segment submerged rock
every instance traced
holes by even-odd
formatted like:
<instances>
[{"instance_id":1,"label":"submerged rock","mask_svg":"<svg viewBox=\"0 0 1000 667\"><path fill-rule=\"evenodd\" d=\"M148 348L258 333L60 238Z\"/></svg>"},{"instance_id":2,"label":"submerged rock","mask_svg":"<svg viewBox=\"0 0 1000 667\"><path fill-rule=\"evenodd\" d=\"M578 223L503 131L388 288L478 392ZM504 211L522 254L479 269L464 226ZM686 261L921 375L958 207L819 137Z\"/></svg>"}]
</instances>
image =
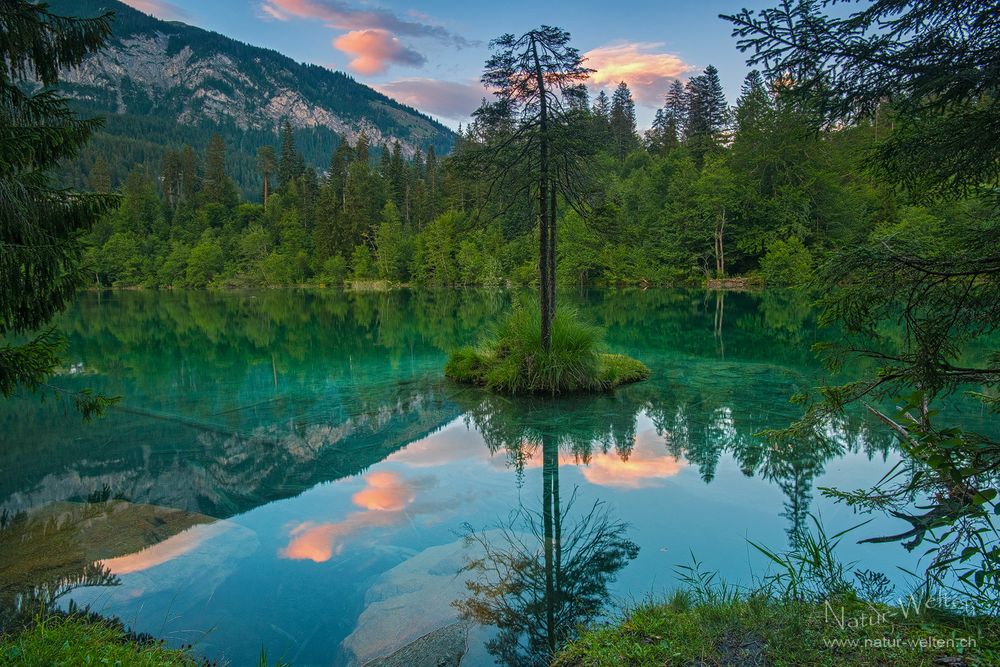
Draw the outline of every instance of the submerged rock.
<instances>
[{"instance_id":1,"label":"submerged rock","mask_svg":"<svg viewBox=\"0 0 1000 667\"><path fill-rule=\"evenodd\" d=\"M479 548L461 539L454 542L428 548L383 574L366 593L366 605L353 632L344 640L342 647L349 655L352 664L386 667L400 665L422 666L457 665L472 646L473 652L482 645L485 631L460 619L457 610L452 603L469 595L466 583L473 575L460 571L469 559L482 555Z\"/></svg>"},{"instance_id":2,"label":"submerged rock","mask_svg":"<svg viewBox=\"0 0 1000 667\"><path fill-rule=\"evenodd\" d=\"M365 667L458 667L468 648L468 624L459 622L433 631L387 656L373 660L365 664Z\"/></svg>"}]
</instances>

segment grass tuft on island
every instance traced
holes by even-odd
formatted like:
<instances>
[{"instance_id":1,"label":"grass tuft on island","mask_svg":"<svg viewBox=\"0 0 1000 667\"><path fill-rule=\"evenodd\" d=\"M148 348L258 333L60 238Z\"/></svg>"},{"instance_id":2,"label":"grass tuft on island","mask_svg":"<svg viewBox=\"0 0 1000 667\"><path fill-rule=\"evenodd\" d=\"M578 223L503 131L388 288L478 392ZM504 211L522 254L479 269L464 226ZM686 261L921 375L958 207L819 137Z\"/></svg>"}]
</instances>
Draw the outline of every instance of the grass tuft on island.
<instances>
[{"instance_id":1,"label":"grass tuft on island","mask_svg":"<svg viewBox=\"0 0 1000 667\"><path fill-rule=\"evenodd\" d=\"M1000 664L1000 622L995 618L975 618L951 614L929 606L901 608L864 601L850 593L815 602L779 599L762 595L700 601L684 590L663 603L645 603L628 610L615 624L589 629L559 652L552 663L553 667L616 667L657 665L681 667L784 665L800 667L929 667L947 665L968 667Z\"/></svg>"},{"instance_id":2,"label":"grass tuft on island","mask_svg":"<svg viewBox=\"0 0 1000 667\"><path fill-rule=\"evenodd\" d=\"M457 382L482 386L493 391L510 395L533 394L560 394L608 391L622 385L643 380L649 377L650 371L643 363L624 355L604 353L602 332L599 328L581 322L574 310L565 308L558 311L553 321L550 351L542 351L540 330L540 314L532 309L518 307L479 348L465 347L454 351L445 366L445 376Z\"/></svg>"}]
</instances>

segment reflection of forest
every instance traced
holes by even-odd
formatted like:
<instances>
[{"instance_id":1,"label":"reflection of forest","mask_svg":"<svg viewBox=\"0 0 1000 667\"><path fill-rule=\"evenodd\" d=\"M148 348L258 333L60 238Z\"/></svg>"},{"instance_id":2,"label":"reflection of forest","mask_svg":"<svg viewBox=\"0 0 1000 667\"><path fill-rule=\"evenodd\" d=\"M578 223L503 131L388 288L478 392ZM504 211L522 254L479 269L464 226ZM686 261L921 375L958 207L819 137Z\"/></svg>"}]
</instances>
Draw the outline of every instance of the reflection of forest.
<instances>
[{"instance_id":1,"label":"reflection of forest","mask_svg":"<svg viewBox=\"0 0 1000 667\"><path fill-rule=\"evenodd\" d=\"M135 504L109 497L107 493L99 493L82 502L55 502L34 511L0 515L0 631L17 620L54 604L75 588L86 586L114 586L120 583L118 575L128 571L127 563L115 561L130 554L142 554L145 548L195 527L211 526L214 520L210 517L153 505Z\"/></svg>"},{"instance_id":2,"label":"reflection of forest","mask_svg":"<svg viewBox=\"0 0 1000 667\"><path fill-rule=\"evenodd\" d=\"M600 503L589 509L573 508L573 499L560 501L559 468L563 461L591 463L611 453L624 462L636 456L637 418L642 412L651 419L667 453L696 464L705 482L712 480L721 455L730 454L746 475L758 475L780 486L787 496L786 507L790 538L795 539L808 514L812 482L828 460L848 450L887 451L888 440L877 445L865 434L863 426L846 421L830 432L837 435L810 446L782 448L770 446L752 434L760 428L760 417L734 406L679 401L651 383L605 396L554 400L512 399L459 389L454 394L469 421L482 435L491 453L505 452L510 465L519 472L542 461L542 510L521 507L493 530L481 531L468 528L468 536L483 552L466 566L477 577L469 585L471 595L455 604L466 618L497 629L486 647L504 665L543 665L580 627L598 619L607 602L609 581L638 554L638 547L627 538L627 525L612 517Z\"/></svg>"},{"instance_id":3,"label":"reflection of forest","mask_svg":"<svg viewBox=\"0 0 1000 667\"><path fill-rule=\"evenodd\" d=\"M779 486L787 497L784 515L789 521L788 534L793 537L803 526L809 512L813 480L822 473L827 462L848 452L862 452L870 457L887 455L893 445L891 438L881 432L869 430L867 421L849 417L829 426L827 436L796 446L775 446L755 434L771 425L771 414L740 403L714 404L705 396L691 397L673 394L648 382L607 396L550 400L526 399L515 400L466 391L454 392L455 401L461 405L467 419L482 435L493 452L505 452L510 463L517 471L539 456L542 440L551 440L560 452L558 460L592 464L595 456L613 455L627 463L634 455L638 416L644 413L653 423L665 454L698 467L701 478L711 483L721 457L730 455L746 476L758 476ZM637 464L649 466L654 462L640 459Z\"/></svg>"},{"instance_id":4,"label":"reflection of forest","mask_svg":"<svg viewBox=\"0 0 1000 667\"><path fill-rule=\"evenodd\" d=\"M542 401L508 401L448 386L439 375L445 352L455 345L475 340L518 294L448 290L415 292L359 293L284 290L247 293L141 292L84 295L62 322L71 342L66 372L54 382L68 389L87 387L124 399L106 418L85 425L59 401L21 398L0 405L0 508L23 529L58 503L72 504L104 491L134 503L219 519L297 494L321 482L356 474L464 412L493 448L507 451L517 468L546 442L559 450L555 460L593 461L596 451L612 459L646 463L635 449L637 414L651 418L661 439L662 456L694 463L709 482L722 455L732 455L744 471L778 483L788 496L787 513L793 531L808 511L812 482L828 460L845 449L885 452L888 444L873 437L863 421L849 417L833 428L827 445L778 449L767 447L754 433L783 424L796 413L786 402L791 391L820 374L808 349L817 336L806 298L797 293L730 294L723 300L705 293L661 290L567 294L563 302L575 302L587 319L606 325L608 345L644 360L654 371L653 379L606 396ZM551 521L561 516L555 487ZM34 528L17 533L25 540L38 540ZM153 542L170 536L153 531ZM77 505L65 517L84 511Z\"/></svg>"}]
</instances>

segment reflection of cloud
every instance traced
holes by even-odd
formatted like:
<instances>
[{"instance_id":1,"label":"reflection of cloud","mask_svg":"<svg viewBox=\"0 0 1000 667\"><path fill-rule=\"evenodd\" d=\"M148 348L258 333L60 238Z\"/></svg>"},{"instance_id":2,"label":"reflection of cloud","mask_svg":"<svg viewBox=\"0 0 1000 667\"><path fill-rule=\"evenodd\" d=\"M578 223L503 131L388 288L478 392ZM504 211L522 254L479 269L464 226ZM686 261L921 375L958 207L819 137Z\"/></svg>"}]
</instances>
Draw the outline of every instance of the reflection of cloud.
<instances>
[{"instance_id":1,"label":"reflection of cloud","mask_svg":"<svg viewBox=\"0 0 1000 667\"><path fill-rule=\"evenodd\" d=\"M596 485L630 489L642 488L658 480L677 475L686 463L672 456L649 456L644 452L634 450L628 460L624 461L617 455L612 453L595 455L582 470L583 477L591 483Z\"/></svg>"},{"instance_id":2,"label":"reflection of cloud","mask_svg":"<svg viewBox=\"0 0 1000 667\"><path fill-rule=\"evenodd\" d=\"M215 523L196 525L136 553L101 561L114 575L122 575L147 570L158 565L171 561L192 551L209 539L213 538L229 530L233 524L223 521Z\"/></svg>"},{"instance_id":3,"label":"reflection of cloud","mask_svg":"<svg viewBox=\"0 0 1000 667\"><path fill-rule=\"evenodd\" d=\"M409 481L392 472L374 472L365 477L366 487L352 496L352 501L365 511L353 512L341 521L318 523L307 521L298 524L289 531L291 539L287 547L279 552L280 557L296 560L311 560L318 563L327 561L342 552L345 540L350 536L369 528L391 526L406 520L405 510L414 502L417 490L433 483L433 479ZM422 509L427 512L433 508Z\"/></svg>"},{"instance_id":4,"label":"reflection of cloud","mask_svg":"<svg viewBox=\"0 0 1000 667\"><path fill-rule=\"evenodd\" d=\"M636 437L632 450L625 461L615 450L593 453L585 463L570 453L559 453L559 466L580 466L583 477L592 484L623 489L635 489L648 487L663 479L677 475L688 462L670 455L661 454L662 442L654 430L650 429L639 433ZM542 449L540 445L524 443L526 457L524 468L538 468L542 466ZM494 459L496 465L503 463Z\"/></svg>"},{"instance_id":5,"label":"reflection of cloud","mask_svg":"<svg viewBox=\"0 0 1000 667\"><path fill-rule=\"evenodd\" d=\"M360 74L371 75L382 73L392 64L399 64L418 67L426 63L426 58L416 51L403 45L398 38L385 30L377 29L351 31L335 39L333 43L336 48L352 56L349 67Z\"/></svg>"},{"instance_id":6,"label":"reflection of cloud","mask_svg":"<svg viewBox=\"0 0 1000 667\"><path fill-rule=\"evenodd\" d=\"M478 82L464 82L446 81L427 78L405 78L374 86L381 92L399 101L428 113L451 119L462 119L470 117L479 106L483 97L489 96L487 92Z\"/></svg>"},{"instance_id":7,"label":"reflection of cloud","mask_svg":"<svg viewBox=\"0 0 1000 667\"><path fill-rule=\"evenodd\" d=\"M415 494L413 486L407 483L397 474L389 472L377 472L371 474L366 478L368 483L365 489L355 494L352 498L353 502L360 507L370 510L383 511L400 511L414 500Z\"/></svg>"},{"instance_id":8,"label":"reflection of cloud","mask_svg":"<svg viewBox=\"0 0 1000 667\"><path fill-rule=\"evenodd\" d=\"M597 87L613 87L623 80L628 84L639 104L650 107L658 107L662 105L664 96L671 81L692 70L691 66L686 63L677 55L658 51L664 45L660 43L627 42L599 47L591 50L584 54L587 59L586 65L596 70L591 76L591 85Z\"/></svg>"},{"instance_id":9,"label":"reflection of cloud","mask_svg":"<svg viewBox=\"0 0 1000 667\"><path fill-rule=\"evenodd\" d=\"M303 522L292 529L290 534L293 538L285 549L279 553L282 557L295 560L311 560L315 562L324 562L342 551L343 545L338 538L344 537L358 527L349 525L345 522L341 524L334 523L314 524L310 522Z\"/></svg>"},{"instance_id":10,"label":"reflection of cloud","mask_svg":"<svg viewBox=\"0 0 1000 667\"><path fill-rule=\"evenodd\" d=\"M402 463L414 468L432 467L469 459L486 460L490 458L489 453L477 431L470 430L464 423L460 416L433 434L410 443L404 448L393 453L387 460Z\"/></svg>"},{"instance_id":11,"label":"reflection of cloud","mask_svg":"<svg viewBox=\"0 0 1000 667\"><path fill-rule=\"evenodd\" d=\"M164 20L187 20L188 16L184 10L177 6L164 0L121 0L126 4L144 13L149 14Z\"/></svg>"}]
</instances>

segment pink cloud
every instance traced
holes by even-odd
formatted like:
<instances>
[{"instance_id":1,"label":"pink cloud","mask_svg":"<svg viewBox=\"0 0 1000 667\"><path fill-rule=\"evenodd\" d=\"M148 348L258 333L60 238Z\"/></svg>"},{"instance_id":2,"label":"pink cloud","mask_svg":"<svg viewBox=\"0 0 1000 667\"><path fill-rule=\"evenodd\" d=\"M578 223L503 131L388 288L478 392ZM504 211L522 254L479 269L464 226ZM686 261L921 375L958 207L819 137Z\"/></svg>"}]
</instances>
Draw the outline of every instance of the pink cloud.
<instances>
[{"instance_id":1,"label":"pink cloud","mask_svg":"<svg viewBox=\"0 0 1000 667\"><path fill-rule=\"evenodd\" d=\"M613 87L623 80L628 84L637 102L647 107L660 107L663 103L663 98L671 82L691 71L693 67L685 62L677 55L660 51L663 43L648 43L636 42L605 45L591 50L584 54L587 59L586 66L596 70L591 76L590 85L595 88Z\"/></svg>"},{"instance_id":2,"label":"pink cloud","mask_svg":"<svg viewBox=\"0 0 1000 667\"><path fill-rule=\"evenodd\" d=\"M382 93L398 101L424 111L444 118L461 120L469 117L479 106L483 97L490 97L489 93L477 82L462 82L448 81L426 78L405 78L374 86Z\"/></svg>"},{"instance_id":3,"label":"pink cloud","mask_svg":"<svg viewBox=\"0 0 1000 667\"><path fill-rule=\"evenodd\" d=\"M376 29L351 31L335 39L333 44L339 50L354 57L348 65L353 71L366 75L378 74L387 70L390 64L400 64L417 67L426 63L426 58L421 54L403 45L399 39L386 30Z\"/></svg>"},{"instance_id":4,"label":"pink cloud","mask_svg":"<svg viewBox=\"0 0 1000 667\"><path fill-rule=\"evenodd\" d=\"M387 10L380 9L351 7L348 3L337 0L264 0L261 9L276 18L293 17L303 19L318 19L335 29L352 31L383 30L396 34L414 37L428 37L459 46L467 46L472 43L438 25L431 24L423 15L412 16L413 20L402 18Z\"/></svg>"},{"instance_id":5,"label":"pink cloud","mask_svg":"<svg viewBox=\"0 0 1000 667\"><path fill-rule=\"evenodd\" d=\"M141 12L152 15L163 20L187 20L188 17L185 11L179 7L165 0L121 0L126 4Z\"/></svg>"}]
</instances>

